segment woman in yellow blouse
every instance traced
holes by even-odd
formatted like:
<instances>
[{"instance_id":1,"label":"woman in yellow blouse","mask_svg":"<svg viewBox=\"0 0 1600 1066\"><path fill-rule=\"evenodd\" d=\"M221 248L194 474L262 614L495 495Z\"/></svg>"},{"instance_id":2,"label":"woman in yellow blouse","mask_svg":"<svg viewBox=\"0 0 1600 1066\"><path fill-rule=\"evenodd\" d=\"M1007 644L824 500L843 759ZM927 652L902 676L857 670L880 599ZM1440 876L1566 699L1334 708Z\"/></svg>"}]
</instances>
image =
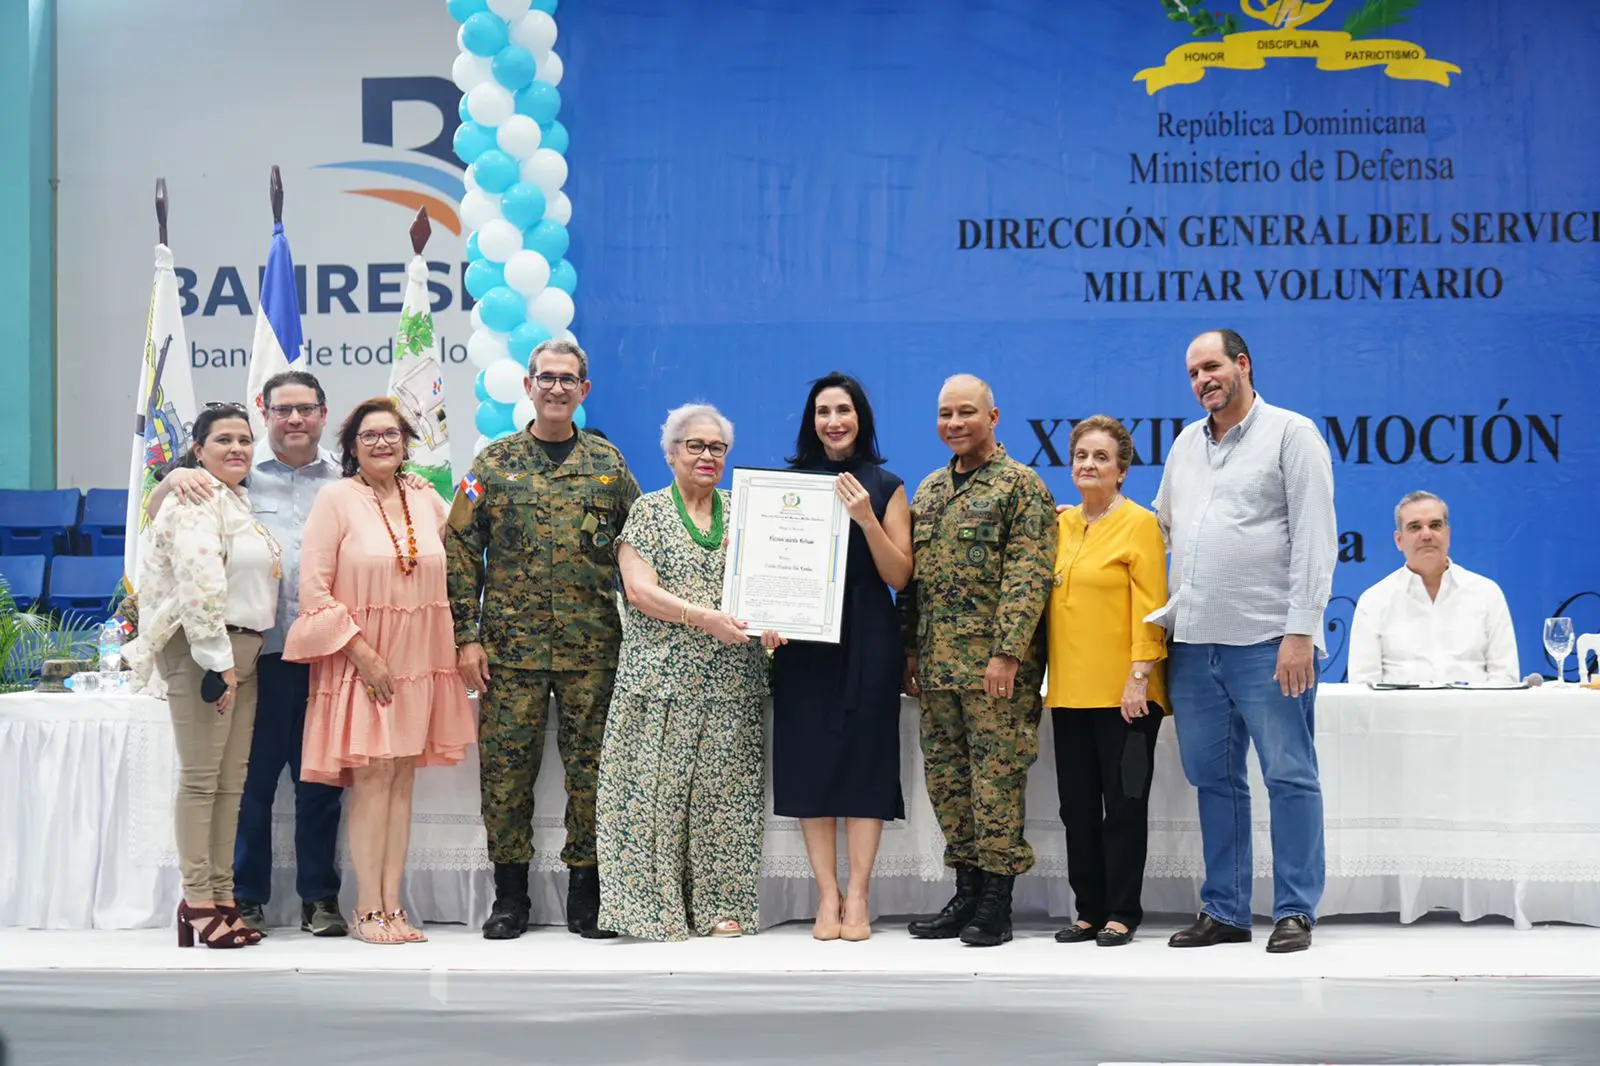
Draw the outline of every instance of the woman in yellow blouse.
<instances>
[{"instance_id":1,"label":"woman in yellow blouse","mask_svg":"<svg viewBox=\"0 0 1600 1066\"><path fill-rule=\"evenodd\" d=\"M1122 496L1120 490L1133 456L1132 439L1122 423L1098 414L1077 424L1070 437L1071 473L1084 502L1060 513L1053 587L1048 610L1048 682L1046 701L1051 708L1061 818L1066 830L1069 880L1076 899L1078 921L1055 934L1059 943L1094 941L1105 948L1128 943L1142 919L1140 900L1147 845L1147 808L1157 736L1166 699L1162 663L1166 656L1163 628L1141 620L1167 601L1165 548L1155 514Z\"/></svg>"}]
</instances>

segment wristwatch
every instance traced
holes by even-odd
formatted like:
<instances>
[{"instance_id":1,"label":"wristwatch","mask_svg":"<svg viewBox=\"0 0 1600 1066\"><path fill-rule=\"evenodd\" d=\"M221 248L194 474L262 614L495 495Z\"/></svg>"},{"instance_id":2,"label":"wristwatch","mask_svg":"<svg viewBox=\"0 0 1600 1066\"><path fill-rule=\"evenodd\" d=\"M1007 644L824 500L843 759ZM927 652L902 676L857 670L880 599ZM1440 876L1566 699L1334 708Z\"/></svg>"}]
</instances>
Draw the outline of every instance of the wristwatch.
<instances>
[{"instance_id":1,"label":"wristwatch","mask_svg":"<svg viewBox=\"0 0 1600 1066\"><path fill-rule=\"evenodd\" d=\"M1132 673L1132 679L1136 681L1147 681L1149 675L1142 671L1138 670L1134 670Z\"/></svg>"}]
</instances>

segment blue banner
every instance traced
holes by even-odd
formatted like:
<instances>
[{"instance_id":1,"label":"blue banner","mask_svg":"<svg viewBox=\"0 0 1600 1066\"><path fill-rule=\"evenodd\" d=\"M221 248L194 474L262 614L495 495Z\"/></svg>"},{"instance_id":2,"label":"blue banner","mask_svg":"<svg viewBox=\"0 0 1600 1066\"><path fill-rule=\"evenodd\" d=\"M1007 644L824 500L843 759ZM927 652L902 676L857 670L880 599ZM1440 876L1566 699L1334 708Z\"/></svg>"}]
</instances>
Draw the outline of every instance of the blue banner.
<instances>
[{"instance_id":1,"label":"blue banner","mask_svg":"<svg viewBox=\"0 0 1600 1066\"><path fill-rule=\"evenodd\" d=\"M1077 502L1064 458L1071 421L1101 411L1125 420L1139 448L1128 494L1148 503L1176 432L1202 413L1185 380L1183 352L1196 332L1227 325L1249 341L1262 394L1321 425L1334 458L1341 547L1325 677L1343 677L1345 636L1356 596L1403 561L1393 542L1393 505L1411 489L1436 491L1451 505L1454 559L1501 582L1515 618L1524 671L1551 669L1540 642L1543 618L1565 612L1580 633L1600 629L1600 552L1595 552L1597 421L1593 396L1600 332L1600 12L1582 0L1527 5L1485 0L1247 0L1206 10L1174 0L898 0L807 5L596 0L563 10L572 126L591 131L571 144L574 258L588 265L578 329L593 361L592 421L622 446L647 489L666 482L656 439L666 409L697 398L716 403L738 426L732 463L774 465L791 450L808 380L835 367L858 375L871 392L889 465L912 485L947 457L934 431L935 394L946 375L971 370L993 383L1010 453L1036 466L1060 501Z\"/></svg>"}]
</instances>

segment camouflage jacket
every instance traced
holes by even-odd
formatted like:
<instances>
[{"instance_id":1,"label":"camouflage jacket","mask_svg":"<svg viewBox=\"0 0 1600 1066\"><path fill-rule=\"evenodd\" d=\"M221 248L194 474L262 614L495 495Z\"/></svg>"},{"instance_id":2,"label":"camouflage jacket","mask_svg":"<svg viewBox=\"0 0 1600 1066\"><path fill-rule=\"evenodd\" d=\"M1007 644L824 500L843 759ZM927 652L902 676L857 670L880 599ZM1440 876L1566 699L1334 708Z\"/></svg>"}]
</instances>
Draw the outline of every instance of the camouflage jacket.
<instances>
[{"instance_id":1,"label":"camouflage jacket","mask_svg":"<svg viewBox=\"0 0 1600 1066\"><path fill-rule=\"evenodd\" d=\"M530 434L523 431L485 447L457 489L447 522L448 589L457 645L481 641L491 664L554 671L615 668L621 640L621 624L616 597L619 585L616 539L640 490L619 451L606 440L582 432L568 459L557 468Z\"/></svg>"},{"instance_id":2,"label":"camouflage jacket","mask_svg":"<svg viewBox=\"0 0 1600 1066\"><path fill-rule=\"evenodd\" d=\"M957 490L952 479L953 464L930 474L918 487L912 501L914 580L898 599L906 653L918 656L918 683L924 690L963 690L981 688L989 659L1000 654L1019 659L1021 683L1037 685L1042 676L1044 656L1041 619L1051 589L1057 537L1053 498L1036 471L1010 458L1002 447Z\"/></svg>"}]
</instances>

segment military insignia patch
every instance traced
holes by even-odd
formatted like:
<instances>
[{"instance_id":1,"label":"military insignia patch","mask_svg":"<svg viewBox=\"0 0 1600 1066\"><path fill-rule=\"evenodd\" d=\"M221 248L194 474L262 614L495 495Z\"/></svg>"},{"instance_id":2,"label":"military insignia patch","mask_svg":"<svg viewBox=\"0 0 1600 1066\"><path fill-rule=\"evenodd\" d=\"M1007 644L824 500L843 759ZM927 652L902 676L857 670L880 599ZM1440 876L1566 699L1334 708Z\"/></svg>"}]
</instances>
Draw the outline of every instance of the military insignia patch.
<instances>
[{"instance_id":1,"label":"military insignia patch","mask_svg":"<svg viewBox=\"0 0 1600 1066\"><path fill-rule=\"evenodd\" d=\"M608 485L617 480L617 476L613 475L594 475L594 479L598 481L603 485Z\"/></svg>"},{"instance_id":2,"label":"military insignia patch","mask_svg":"<svg viewBox=\"0 0 1600 1066\"><path fill-rule=\"evenodd\" d=\"M986 546L980 543L975 543L968 547L966 555L968 562L974 565L981 565L986 561L988 552Z\"/></svg>"},{"instance_id":3,"label":"military insignia patch","mask_svg":"<svg viewBox=\"0 0 1600 1066\"><path fill-rule=\"evenodd\" d=\"M610 537L604 532L596 532L593 536L593 543L598 548L605 548L610 542Z\"/></svg>"}]
</instances>

